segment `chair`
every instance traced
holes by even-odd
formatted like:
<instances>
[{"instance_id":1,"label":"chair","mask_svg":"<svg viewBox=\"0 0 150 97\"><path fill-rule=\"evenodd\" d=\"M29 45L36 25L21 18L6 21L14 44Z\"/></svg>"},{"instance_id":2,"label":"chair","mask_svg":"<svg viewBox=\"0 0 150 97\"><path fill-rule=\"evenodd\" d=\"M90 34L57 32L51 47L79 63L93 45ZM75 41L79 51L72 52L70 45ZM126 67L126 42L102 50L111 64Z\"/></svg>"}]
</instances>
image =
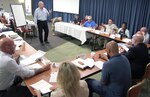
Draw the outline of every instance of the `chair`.
<instances>
[{"instance_id":1,"label":"chair","mask_svg":"<svg viewBox=\"0 0 150 97\"><path fill-rule=\"evenodd\" d=\"M150 63L148 63L146 67L145 73L143 77L143 78L148 79L150 79Z\"/></svg>"},{"instance_id":2,"label":"chair","mask_svg":"<svg viewBox=\"0 0 150 97\"><path fill-rule=\"evenodd\" d=\"M134 83L132 83L133 85L137 83L138 83L144 79L150 79L150 63L148 63L146 67L145 72L143 76L143 78L139 79L132 79Z\"/></svg>"},{"instance_id":3,"label":"chair","mask_svg":"<svg viewBox=\"0 0 150 97\"><path fill-rule=\"evenodd\" d=\"M145 79L143 80L137 84L132 86L133 87L130 87L127 93L127 97L138 97L138 96L140 93L145 82Z\"/></svg>"},{"instance_id":4,"label":"chair","mask_svg":"<svg viewBox=\"0 0 150 97\"><path fill-rule=\"evenodd\" d=\"M20 32L22 35L23 39L26 39L26 34L29 34L31 37L31 34L33 34L33 32L30 28L29 30L26 26L17 27L13 19L10 20L12 30L15 32ZM32 42L32 39L33 37L34 36L32 35L30 43Z\"/></svg>"}]
</instances>

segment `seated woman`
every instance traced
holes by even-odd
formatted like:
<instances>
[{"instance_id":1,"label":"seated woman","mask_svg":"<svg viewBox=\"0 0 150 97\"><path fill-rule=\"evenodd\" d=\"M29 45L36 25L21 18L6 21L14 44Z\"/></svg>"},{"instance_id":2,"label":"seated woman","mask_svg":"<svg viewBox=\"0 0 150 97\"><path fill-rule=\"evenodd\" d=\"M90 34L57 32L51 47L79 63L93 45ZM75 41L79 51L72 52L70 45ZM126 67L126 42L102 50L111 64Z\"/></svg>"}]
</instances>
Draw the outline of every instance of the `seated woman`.
<instances>
[{"instance_id":1,"label":"seated woman","mask_svg":"<svg viewBox=\"0 0 150 97\"><path fill-rule=\"evenodd\" d=\"M80 74L76 66L71 63L67 62L65 62L60 65L58 74L57 78L58 88L54 90L51 94L51 97L87 97L89 96L89 92L87 84L84 80L80 80ZM41 97L40 92L36 91L37 95L37 97Z\"/></svg>"},{"instance_id":2,"label":"seated woman","mask_svg":"<svg viewBox=\"0 0 150 97\"><path fill-rule=\"evenodd\" d=\"M86 15L83 20L82 19L80 25L82 25L83 27L83 25L88 19L88 15Z\"/></svg>"},{"instance_id":3,"label":"seated woman","mask_svg":"<svg viewBox=\"0 0 150 97\"><path fill-rule=\"evenodd\" d=\"M118 31L119 34L123 36L121 37L125 37L129 38L130 37L129 30L127 28L127 24L128 23L124 22L123 21L122 26Z\"/></svg>"}]
</instances>

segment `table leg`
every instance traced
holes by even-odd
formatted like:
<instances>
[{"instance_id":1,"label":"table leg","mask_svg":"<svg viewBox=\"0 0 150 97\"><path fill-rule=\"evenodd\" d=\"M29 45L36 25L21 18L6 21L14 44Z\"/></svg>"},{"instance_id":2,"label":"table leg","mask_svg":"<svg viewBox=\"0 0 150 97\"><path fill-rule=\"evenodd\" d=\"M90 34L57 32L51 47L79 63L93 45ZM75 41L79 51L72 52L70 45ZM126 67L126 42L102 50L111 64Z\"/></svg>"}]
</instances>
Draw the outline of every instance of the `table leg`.
<instances>
[{"instance_id":1,"label":"table leg","mask_svg":"<svg viewBox=\"0 0 150 97\"><path fill-rule=\"evenodd\" d=\"M97 35L93 34L92 41L93 45L92 43L92 49L90 50L94 51L95 50L96 40L96 36Z\"/></svg>"}]
</instances>

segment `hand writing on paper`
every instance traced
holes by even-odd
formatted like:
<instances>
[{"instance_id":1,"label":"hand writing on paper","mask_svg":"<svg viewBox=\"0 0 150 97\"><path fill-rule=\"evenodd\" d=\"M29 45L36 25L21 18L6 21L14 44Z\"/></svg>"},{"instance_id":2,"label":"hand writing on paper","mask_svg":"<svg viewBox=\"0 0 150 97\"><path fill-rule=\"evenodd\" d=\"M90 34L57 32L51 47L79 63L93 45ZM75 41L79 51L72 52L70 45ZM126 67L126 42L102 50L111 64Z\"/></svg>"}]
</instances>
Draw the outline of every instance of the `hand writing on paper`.
<instances>
[{"instance_id":1,"label":"hand writing on paper","mask_svg":"<svg viewBox=\"0 0 150 97\"><path fill-rule=\"evenodd\" d=\"M48 64L43 67L43 71L49 70L51 68L51 64Z\"/></svg>"},{"instance_id":2,"label":"hand writing on paper","mask_svg":"<svg viewBox=\"0 0 150 97\"><path fill-rule=\"evenodd\" d=\"M53 91L57 89L57 86L54 86L49 89Z\"/></svg>"},{"instance_id":3,"label":"hand writing on paper","mask_svg":"<svg viewBox=\"0 0 150 97\"><path fill-rule=\"evenodd\" d=\"M103 54L99 54L99 58L103 59L107 61L108 61L108 59L107 55Z\"/></svg>"}]
</instances>

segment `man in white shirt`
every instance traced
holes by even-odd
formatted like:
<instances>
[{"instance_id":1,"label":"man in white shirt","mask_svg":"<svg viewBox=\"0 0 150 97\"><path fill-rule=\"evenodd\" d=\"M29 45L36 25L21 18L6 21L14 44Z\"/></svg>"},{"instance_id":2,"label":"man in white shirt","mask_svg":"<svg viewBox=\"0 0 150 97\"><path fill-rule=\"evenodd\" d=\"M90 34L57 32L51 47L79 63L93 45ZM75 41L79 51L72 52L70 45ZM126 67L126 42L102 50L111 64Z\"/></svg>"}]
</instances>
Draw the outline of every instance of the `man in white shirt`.
<instances>
[{"instance_id":1,"label":"man in white shirt","mask_svg":"<svg viewBox=\"0 0 150 97\"><path fill-rule=\"evenodd\" d=\"M41 44L44 45L44 43L45 42L46 43L48 44L49 43L48 40L48 35L49 31L47 22L47 18L49 14L48 10L44 7L44 3L41 1L39 1L38 5L40 6L35 10L34 15L34 22L37 24L39 33L39 39ZM43 43L43 29L45 31L44 40L44 41Z\"/></svg>"},{"instance_id":2,"label":"man in white shirt","mask_svg":"<svg viewBox=\"0 0 150 97\"><path fill-rule=\"evenodd\" d=\"M1 61L0 66L0 97L32 97L31 93L30 92L26 86L22 86L17 84L15 78L17 76L19 76L19 78L26 78L31 77L39 73L49 69L50 67L50 65L46 65L46 66L40 69L36 69L35 71L35 69L31 70L26 68L24 68L20 65L18 64L16 60L13 59L13 55L15 52L15 47L16 47L13 40L12 40L8 38L3 38L3 40L1 44L1 50L2 54L0 54L0 63Z\"/></svg>"},{"instance_id":3,"label":"man in white shirt","mask_svg":"<svg viewBox=\"0 0 150 97\"><path fill-rule=\"evenodd\" d=\"M144 38L143 43L148 44L150 40L150 36L146 27L142 27L140 30L140 31Z\"/></svg>"},{"instance_id":4,"label":"man in white shirt","mask_svg":"<svg viewBox=\"0 0 150 97\"><path fill-rule=\"evenodd\" d=\"M117 27L113 22L112 18L111 20L110 18L108 21L108 24L104 25L105 24L101 25L104 26L106 31L107 32L111 34L117 33L118 28ZM102 47L105 48L107 43L112 40L110 39L101 37L99 43L100 46L104 46Z\"/></svg>"},{"instance_id":5,"label":"man in white shirt","mask_svg":"<svg viewBox=\"0 0 150 97\"><path fill-rule=\"evenodd\" d=\"M106 28L106 32L112 33L117 30L118 30L117 26L114 24L112 19L109 19L108 22L108 24L103 26L107 27Z\"/></svg>"}]
</instances>

